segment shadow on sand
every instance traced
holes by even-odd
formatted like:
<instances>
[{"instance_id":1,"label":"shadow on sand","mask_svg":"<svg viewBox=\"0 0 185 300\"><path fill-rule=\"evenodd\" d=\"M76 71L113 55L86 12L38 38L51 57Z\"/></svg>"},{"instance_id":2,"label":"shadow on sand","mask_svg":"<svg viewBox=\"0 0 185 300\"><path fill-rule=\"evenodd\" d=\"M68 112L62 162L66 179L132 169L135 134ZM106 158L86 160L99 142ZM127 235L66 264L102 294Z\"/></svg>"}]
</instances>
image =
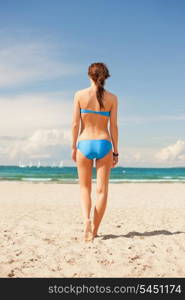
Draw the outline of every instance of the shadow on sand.
<instances>
[{"instance_id":1,"label":"shadow on sand","mask_svg":"<svg viewBox=\"0 0 185 300\"><path fill-rule=\"evenodd\" d=\"M110 239L113 239L121 237L128 238L132 238L136 236L146 237L150 236L163 235L173 235L185 233L185 232L180 231L172 232L165 230L155 230L153 231L140 233L140 232L133 231L128 233L129 234L123 235L115 235L111 234L107 235L100 235L98 236L102 238L102 240Z\"/></svg>"}]
</instances>

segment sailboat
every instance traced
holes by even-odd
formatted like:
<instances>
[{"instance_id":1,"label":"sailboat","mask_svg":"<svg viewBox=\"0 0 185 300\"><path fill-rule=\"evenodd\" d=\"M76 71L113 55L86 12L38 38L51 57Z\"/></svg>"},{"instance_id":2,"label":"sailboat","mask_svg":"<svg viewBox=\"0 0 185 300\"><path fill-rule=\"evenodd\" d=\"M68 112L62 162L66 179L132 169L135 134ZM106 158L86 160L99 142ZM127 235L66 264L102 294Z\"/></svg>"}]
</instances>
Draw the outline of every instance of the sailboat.
<instances>
[{"instance_id":1,"label":"sailboat","mask_svg":"<svg viewBox=\"0 0 185 300\"><path fill-rule=\"evenodd\" d=\"M41 164L40 161L38 161L37 166L37 168L40 168Z\"/></svg>"},{"instance_id":2,"label":"sailboat","mask_svg":"<svg viewBox=\"0 0 185 300\"><path fill-rule=\"evenodd\" d=\"M32 167L33 165L31 161L29 163L29 167Z\"/></svg>"},{"instance_id":3,"label":"sailboat","mask_svg":"<svg viewBox=\"0 0 185 300\"><path fill-rule=\"evenodd\" d=\"M22 164L20 160L19 163L19 167L22 168L26 167L26 165Z\"/></svg>"},{"instance_id":4,"label":"sailboat","mask_svg":"<svg viewBox=\"0 0 185 300\"><path fill-rule=\"evenodd\" d=\"M63 167L64 162L61 160L59 164L59 167Z\"/></svg>"}]
</instances>

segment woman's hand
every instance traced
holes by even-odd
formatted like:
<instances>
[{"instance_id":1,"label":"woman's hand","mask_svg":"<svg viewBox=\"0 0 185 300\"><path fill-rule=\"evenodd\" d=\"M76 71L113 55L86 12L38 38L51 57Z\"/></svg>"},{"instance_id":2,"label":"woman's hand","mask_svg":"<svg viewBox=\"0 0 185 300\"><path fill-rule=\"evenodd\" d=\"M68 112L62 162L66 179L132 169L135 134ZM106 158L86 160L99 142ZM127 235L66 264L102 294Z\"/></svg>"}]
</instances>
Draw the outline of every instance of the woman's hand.
<instances>
[{"instance_id":1,"label":"woman's hand","mask_svg":"<svg viewBox=\"0 0 185 300\"><path fill-rule=\"evenodd\" d=\"M112 167L115 167L118 162L118 156L114 156L113 154L113 160Z\"/></svg>"},{"instance_id":2,"label":"woman's hand","mask_svg":"<svg viewBox=\"0 0 185 300\"><path fill-rule=\"evenodd\" d=\"M113 163L112 167L116 167L115 166L118 162L118 157L113 157Z\"/></svg>"},{"instance_id":3,"label":"woman's hand","mask_svg":"<svg viewBox=\"0 0 185 300\"><path fill-rule=\"evenodd\" d=\"M72 148L71 156L72 160L76 162L76 156L77 148Z\"/></svg>"}]
</instances>

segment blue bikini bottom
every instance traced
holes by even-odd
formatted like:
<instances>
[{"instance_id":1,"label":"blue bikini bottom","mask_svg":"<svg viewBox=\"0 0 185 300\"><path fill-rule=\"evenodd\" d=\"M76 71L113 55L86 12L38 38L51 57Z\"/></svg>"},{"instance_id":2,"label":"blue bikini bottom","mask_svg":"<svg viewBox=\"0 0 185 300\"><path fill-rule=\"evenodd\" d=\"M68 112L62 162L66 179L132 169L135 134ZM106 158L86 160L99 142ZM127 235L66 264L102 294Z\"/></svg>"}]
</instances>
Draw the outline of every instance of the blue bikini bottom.
<instances>
[{"instance_id":1,"label":"blue bikini bottom","mask_svg":"<svg viewBox=\"0 0 185 300\"><path fill-rule=\"evenodd\" d=\"M112 148L112 144L109 140L103 139L93 139L91 140L80 140L77 145L77 149L78 149L89 159L94 159L94 158L98 159L103 158L106 154L110 153L109 152Z\"/></svg>"}]
</instances>

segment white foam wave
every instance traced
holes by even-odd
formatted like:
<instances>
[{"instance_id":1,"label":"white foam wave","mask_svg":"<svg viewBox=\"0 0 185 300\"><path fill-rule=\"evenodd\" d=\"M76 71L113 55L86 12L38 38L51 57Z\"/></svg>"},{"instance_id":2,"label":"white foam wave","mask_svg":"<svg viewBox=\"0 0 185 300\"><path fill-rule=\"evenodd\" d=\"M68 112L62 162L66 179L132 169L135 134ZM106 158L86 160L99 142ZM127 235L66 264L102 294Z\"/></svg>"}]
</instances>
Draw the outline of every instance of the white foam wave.
<instances>
[{"instance_id":1,"label":"white foam wave","mask_svg":"<svg viewBox=\"0 0 185 300\"><path fill-rule=\"evenodd\" d=\"M22 178L23 181L50 181L53 179L51 178Z\"/></svg>"}]
</instances>

